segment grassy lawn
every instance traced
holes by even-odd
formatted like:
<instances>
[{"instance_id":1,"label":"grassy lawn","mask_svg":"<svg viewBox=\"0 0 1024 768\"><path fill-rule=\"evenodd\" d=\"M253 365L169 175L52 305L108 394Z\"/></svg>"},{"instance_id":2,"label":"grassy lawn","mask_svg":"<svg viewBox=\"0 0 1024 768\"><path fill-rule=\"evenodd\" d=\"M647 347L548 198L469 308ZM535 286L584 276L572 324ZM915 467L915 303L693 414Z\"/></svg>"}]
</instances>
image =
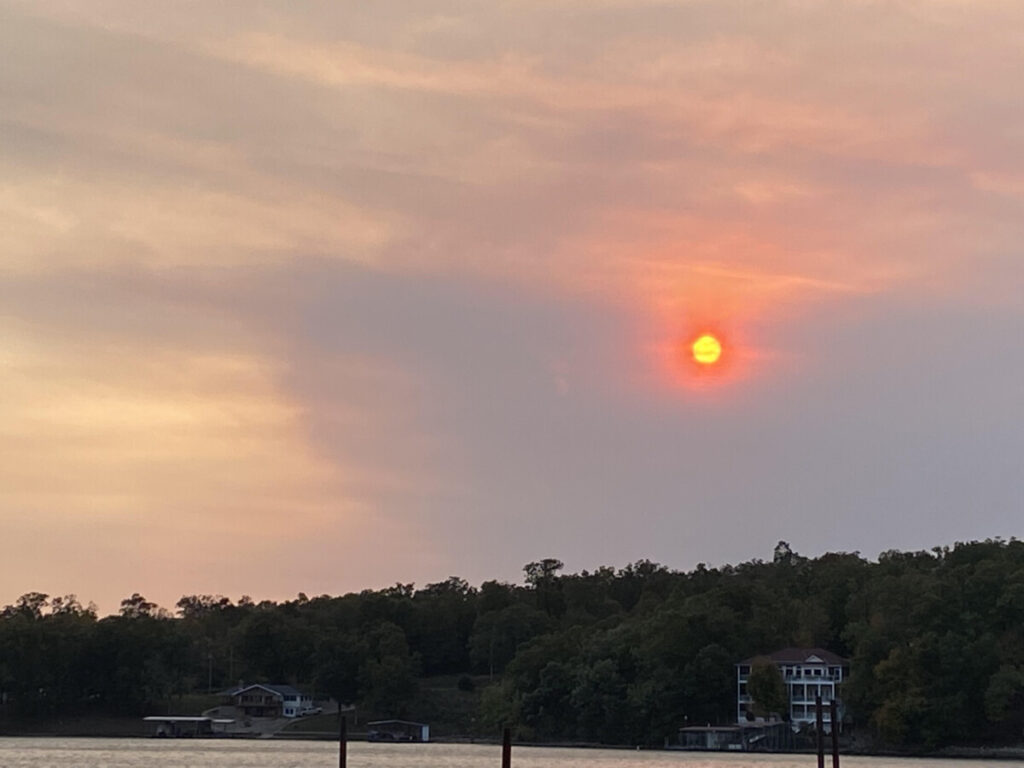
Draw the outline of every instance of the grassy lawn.
<instances>
[{"instance_id":1,"label":"grassy lawn","mask_svg":"<svg viewBox=\"0 0 1024 768\"><path fill-rule=\"evenodd\" d=\"M421 679L419 692L411 707L411 720L427 723L431 729L431 736L439 738L469 738L494 736L480 731L482 726L478 725L481 693L488 683L487 676L473 678L475 688L469 692L458 689L459 675Z\"/></svg>"},{"instance_id":2,"label":"grassy lawn","mask_svg":"<svg viewBox=\"0 0 1024 768\"><path fill-rule=\"evenodd\" d=\"M284 727L283 731L288 732L324 732L337 733L339 726L337 714L322 714L298 719Z\"/></svg>"},{"instance_id":3,"label":"grassy lawn","mask_svg":"<svg viewBox=\"0 0 1024 768\"><path fill-rule=\"evenodd\" d=\"M198 716L208 709L222 705L224 701L223 697L215 695L199 694L186 694L181 696L175 696L165 702L155 711L149 714L163 715L163 714L183 716Z\"/></svg>"}]
</instances>

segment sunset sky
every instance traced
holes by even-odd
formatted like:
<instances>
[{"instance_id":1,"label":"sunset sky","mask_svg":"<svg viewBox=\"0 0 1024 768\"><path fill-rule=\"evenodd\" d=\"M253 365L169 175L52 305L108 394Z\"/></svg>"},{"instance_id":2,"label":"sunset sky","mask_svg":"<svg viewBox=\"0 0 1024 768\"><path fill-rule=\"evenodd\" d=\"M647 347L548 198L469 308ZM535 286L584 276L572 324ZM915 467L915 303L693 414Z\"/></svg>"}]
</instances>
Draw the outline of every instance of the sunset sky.
<instances>
[{"instance_id":1,"label":"sunset sky","mask_svg":"<svg viewBox=\"0 0 1024 768\"><path fill-rule=\"evenodd\" d=\"M279 598L463 578L519 580L523 563L551 555L573 570L651 559L679 569L768 557L781 538L803 554L921 548L1024 531L1024 3L978 0L862 1L598 0L231 2L0 0L0 606L31 590L95 601L105 614L134 591L171 609L183 593ZM716 335L724 352L715 365L697 366L688 346L703 332Z\"/></svg>"}]
</instances>

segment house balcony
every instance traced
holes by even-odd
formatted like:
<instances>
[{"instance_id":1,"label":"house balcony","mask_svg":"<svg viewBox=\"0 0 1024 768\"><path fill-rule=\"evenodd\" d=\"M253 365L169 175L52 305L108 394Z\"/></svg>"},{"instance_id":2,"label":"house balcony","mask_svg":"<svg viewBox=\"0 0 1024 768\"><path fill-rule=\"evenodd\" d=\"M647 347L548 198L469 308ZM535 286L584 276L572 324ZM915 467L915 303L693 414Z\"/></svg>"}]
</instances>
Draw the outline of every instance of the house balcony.
<instances>
[{"instance_id":1,"label":"house balcony","mask_svg":"<svg viewBox=\"0 0 1024 768\"><path fill-rule=\"evenodd\" d=\"M842 675L838 673L834 675L818 675L798 674L784 675L783 678L786 683L841 683L843 679Z\"/></svg>"},{"instance_id":2,"label":"house balcony","mask_svg":"<svg viewBox=\"0 0 1024 768\"><path fill-rule=\"evenodd\" d=\"M238 704L241 706L274 706L280 702L274 697L270 696L244 696L239 699Z\"/></svg>"}]
</instances>

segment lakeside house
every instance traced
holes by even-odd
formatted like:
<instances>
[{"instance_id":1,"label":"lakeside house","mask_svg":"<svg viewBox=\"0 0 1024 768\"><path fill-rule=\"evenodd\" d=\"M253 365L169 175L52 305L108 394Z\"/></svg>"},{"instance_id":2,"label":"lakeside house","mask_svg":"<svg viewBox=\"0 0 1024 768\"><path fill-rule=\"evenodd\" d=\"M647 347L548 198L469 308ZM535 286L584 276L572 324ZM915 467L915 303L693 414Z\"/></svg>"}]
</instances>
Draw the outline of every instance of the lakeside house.
<instances>
[{"instance_id":1,"label":"lakeside house","mask_svg":"<svg viewBox=\"0 0 1024 768\"><path fill-rule=\"evenodd\" d=\"M298 717L312 712L314 708L312 696L303 693L290 685L258 683L240 687L228 692L231 704L247 717Z\"/></svg>"},{"instance_id":2,"label":"lakeside house","mask_svg":"<svg viewBox=\"0 0 1024 768\"><path fill-rule=\"evenodd\" d=\"M751 710L752 700L747 690L747 684L752 666L758 659L766 658L778 667L787 688L789 704L789 721L795 726L800 727L814 724L816 720L815 703L816 696L820 695L823 703L823 724L825 732L831 732L830 702L836 700L840 725L844 711L838 694L840 685L849 675L849 660L822 648L787 648L759 657L752 657L737 663L737 723L749 722L753 716Z\"/></svg>"}]
</instances>

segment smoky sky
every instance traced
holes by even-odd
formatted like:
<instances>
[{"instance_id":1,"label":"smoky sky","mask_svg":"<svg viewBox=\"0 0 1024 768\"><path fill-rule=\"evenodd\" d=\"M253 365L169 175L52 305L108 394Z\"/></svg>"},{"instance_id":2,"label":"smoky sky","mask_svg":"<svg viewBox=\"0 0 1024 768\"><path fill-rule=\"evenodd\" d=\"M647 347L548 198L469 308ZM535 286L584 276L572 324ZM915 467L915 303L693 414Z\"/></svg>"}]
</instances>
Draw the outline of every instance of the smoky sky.
<instances>
[{"instance_id":1,"label":"smoky sky","mask_svg":"<svg viewBox=\"0 0 1024 768\"><path fill-rule=\"evenodd\" d=\"M34 590L95 600L105 613L134 591L169 607L188 592L276 598L460 577L518 580L523 563L552 555L574 570L651 559L678 569L767 557L781 538L802 553L924 548L970 539L1021 535L1022 252L1024 189L1019 31L1024 12L1011 2L617 2L239 3L181 8L146 2L0 2L0 601ZM695 333L711 329L723 338L726 365L697 376L685 352Z\"/></svg>"}]
</instances>

